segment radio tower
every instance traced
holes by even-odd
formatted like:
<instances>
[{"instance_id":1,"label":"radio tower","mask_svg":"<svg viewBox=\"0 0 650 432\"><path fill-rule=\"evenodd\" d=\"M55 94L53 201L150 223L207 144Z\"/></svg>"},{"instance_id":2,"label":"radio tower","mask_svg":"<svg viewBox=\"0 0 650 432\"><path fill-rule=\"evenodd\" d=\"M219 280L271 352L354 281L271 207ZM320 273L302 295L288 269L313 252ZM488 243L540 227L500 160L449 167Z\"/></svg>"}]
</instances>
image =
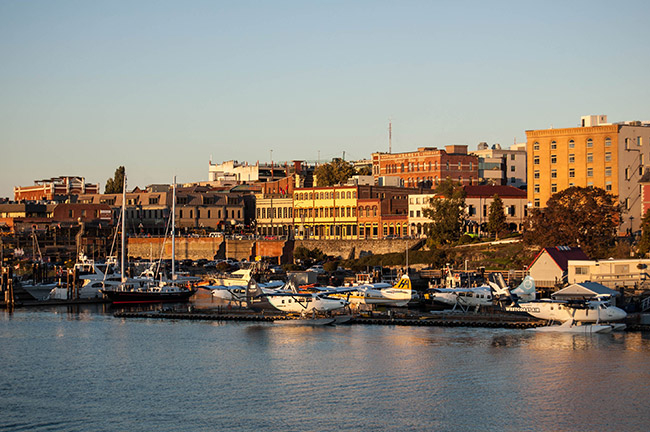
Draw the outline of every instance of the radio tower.
<instances>
[{"instance_id":1,"label":"radio tower","mask_svg":"<svg viewBox=\"0 0 650 432\"><path fill-rule=\"evenodd\" d=\"M389 117L389 126L388 130L389 140L389 154L393 153L392 152L392 121Z\"/></svg>"}]
</instances>

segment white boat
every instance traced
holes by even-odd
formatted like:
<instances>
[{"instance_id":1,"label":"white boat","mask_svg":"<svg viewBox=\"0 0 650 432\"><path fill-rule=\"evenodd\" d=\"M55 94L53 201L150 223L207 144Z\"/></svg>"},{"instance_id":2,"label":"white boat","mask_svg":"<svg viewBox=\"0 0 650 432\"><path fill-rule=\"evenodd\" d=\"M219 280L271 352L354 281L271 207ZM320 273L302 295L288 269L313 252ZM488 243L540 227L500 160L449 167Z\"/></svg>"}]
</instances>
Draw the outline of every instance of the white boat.
<instances>
[{"instance_id":1,"label":"white boat","mask_svg":"<svg viewBox=\"0 0 650 432\"><path fill-rule=\"evenodd\" d=\"M210 279L210 285L217 286L240 286L244 287L247 286L252 276L252 269L241 269L225 275L211 276Z\"/></svg>"},{"instance_id":2,"label":"white boat","mask_svg":"<svg viewBox=\"0 0 650 432\"><path fill-rule=\"evenodd\" d=\"M605 324L588 324L584 323L580 324L568 319L567 321L559 325L550 325L528 329L529 331L544 332L555 332L579 334L607 333L611 333L613 330L613 326Z\"/></svg>"},{"instance_id":3,"label":"white boat","mask_svg":"<svg viewBox=\"0 0 650 432\"><path fill-rule=\"evenodd\" d=\"M57 286L57 282L47 283L35 284L31 281L24 281L26 282L21 282L20 287L29 293L33 297L37 300L47 300L49 296L51 291Z\"/></svg>"}]
</instances>

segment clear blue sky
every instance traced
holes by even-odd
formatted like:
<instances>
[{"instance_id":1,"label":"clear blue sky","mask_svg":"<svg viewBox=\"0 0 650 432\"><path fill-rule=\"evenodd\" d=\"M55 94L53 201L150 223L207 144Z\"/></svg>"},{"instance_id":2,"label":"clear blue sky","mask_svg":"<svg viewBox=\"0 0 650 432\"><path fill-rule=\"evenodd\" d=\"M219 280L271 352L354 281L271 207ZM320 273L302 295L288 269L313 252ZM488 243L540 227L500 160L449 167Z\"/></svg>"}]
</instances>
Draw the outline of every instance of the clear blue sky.
<instances>
[{"instance_id":1,"label":"clear blue sky","mask_svg":"<svg viewBox=\"0 0 650 432\"><path fill-rule=\"evenodd\" d=\"M175 173L181 182L207 180L208 160L270 161L270 149L275 160L330 158L346 154L346 159L368 158L373 151L388 151L388 118L393 119L393 152L407 151L423 146L466 144L473 150L480 141L505 145L525 140L525 129L577 126L580 115L607 114L610 121L650 120L650 54L650 2L558 1L215 1L20 1L0 0L0 196L12 196L13 185L31 185L35 179L78 174L102 186L120 164L126 166L130 187L170 181Z\"/></svg>"}]
</instances>

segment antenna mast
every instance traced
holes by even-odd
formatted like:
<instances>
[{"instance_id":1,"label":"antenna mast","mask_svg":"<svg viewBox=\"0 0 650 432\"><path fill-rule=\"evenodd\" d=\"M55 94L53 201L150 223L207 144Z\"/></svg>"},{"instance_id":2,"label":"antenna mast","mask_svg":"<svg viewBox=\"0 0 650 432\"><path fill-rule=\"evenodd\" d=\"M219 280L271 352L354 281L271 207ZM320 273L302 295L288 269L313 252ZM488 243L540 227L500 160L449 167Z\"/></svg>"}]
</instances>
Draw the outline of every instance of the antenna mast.
<instances>
[{"instance_id":1,"label":"antenna mast","mask_svg":"<svg viewBox=\"0 0 650 432\"><path fill-rule=\"evenodd\" d=\"M393 153L392 152L392 119L389 118L389 126L388 130L389 134L389 154Z\"/></svg>"}]
</instances>

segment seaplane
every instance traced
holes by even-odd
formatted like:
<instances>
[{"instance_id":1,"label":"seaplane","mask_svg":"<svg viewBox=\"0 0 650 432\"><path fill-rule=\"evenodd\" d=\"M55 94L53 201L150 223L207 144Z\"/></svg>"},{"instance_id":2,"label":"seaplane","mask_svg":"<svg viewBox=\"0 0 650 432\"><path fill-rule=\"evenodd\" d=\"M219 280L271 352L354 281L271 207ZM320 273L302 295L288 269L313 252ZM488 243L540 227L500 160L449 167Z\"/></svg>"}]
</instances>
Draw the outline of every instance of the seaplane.
<instances>
[{"instance_id":1,"label":"seaplane","mask_svg":"<svg viewBox=\"0 0 650 432\"><path fill-rule=\"evenodd\" d=\"M328 292L304 293L299 292L293 281L286 283L289 290L285 289L272 290L268 289L264 290L252 279L248 285L246 290L248 307L255 310L269 309L269 306L276 310L292 313L298 313L304 316L330 312L339 309L345 308L349 303L345 299L331 297Z\"/></svg>"},{"instance_id":2,"label":"seaplane","mask_svg":"<svg viewBox=\"0 0 650 432\"><path fill-rule=\"evenodd\" d=\"M412 297L412 289L410 277L405 274L400 279L397 284L393 285L387 283L367 284L348 287L330 287L320 288L321 292L331 297L335 297L340 299L344 299L351 304L357 305L362 304L401 307L406 306Z\"/></svg>"},{"instance_id":3,"label":"seaplane","mask_svg":"<svg viewBox=\"0 0 650 432\"><path fill-rule=\"evenodd\" d=\"M204 289L210 290L213 297L230 303L233 302L240 304L247 301L247 285L205 285L201 287ZM282 290L286 283L279 281L270 281L272 282L258 284L262 291L274 292L278 290Z\"/></svg>"},{"instance_id":4,"label":"seaplane","mask_svg":"<svg viewBox=\"0 0 650 432\"><path fill-rule=\"evenodd\" d=\"M559 321L560 325L551 325L534 329L536 331L551 331L577 333L601 333L624 329L626 324L616 323L622 320L628 315L625 311L615 306L611 305L609 296L597 296L593 299L563 300L543 299L535 301L534 282L521 289L525 282L516 290L510 291L501 278L490 282L495 302L501 304L504 310L519 313L523 312L539 319L548 320L551 324Z\"/></svg>"},{"instance_id":5,"label":"seaplane","mask_svg":"<svg viewBox=\"0 0 650 432\"><path fill-rule=\"evenodd\" d=\"M500 278L499 282L488 282L488 284L476 287L466 288L435 288L431 290L430 297L435 302L447 306L452 306L452 312L458 308L465 313L472 308L476 309L482 306L493 306L494 296L501 296L512 295L509 291L503 290L499 285L500 282L504 286L502 275L500 273L492 276L494 278ZM533 298L535 293L534 281L529 275L524 280L512 293L516 293L528 299L532 288Z\"/></svg>"}]
</instances>

